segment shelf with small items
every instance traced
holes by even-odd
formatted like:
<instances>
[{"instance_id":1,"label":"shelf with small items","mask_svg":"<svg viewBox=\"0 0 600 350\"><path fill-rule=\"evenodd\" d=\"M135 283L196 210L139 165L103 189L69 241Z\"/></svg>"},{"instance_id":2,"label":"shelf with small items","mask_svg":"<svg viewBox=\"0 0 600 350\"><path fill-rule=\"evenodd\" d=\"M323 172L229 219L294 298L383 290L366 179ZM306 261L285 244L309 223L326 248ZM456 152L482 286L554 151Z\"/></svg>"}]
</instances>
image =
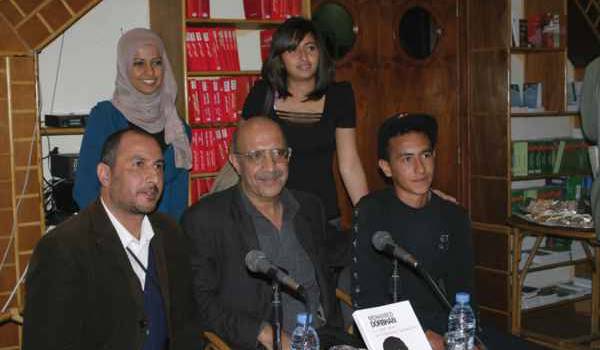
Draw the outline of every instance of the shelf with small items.
<instances>
[{"instance_id":1,"label":"shelf with small items","mask_svg":"<svg viewBox=\"0 0 600 350\"><path fill-rule=\"evenodd\" d=\"M517 111L511 111L510 116L514 118L516 117L520 118L531 117L566 117L579 116L579 111L549 111L535 112Z\"/></svg>"},{"instance_id":2,"label":"shelf with small items","mask_svg":"<svg viewBox=\"0 0 600 350\"><path fill-rule=\"evenodd\" d=\"M562 47L557 48L537 47L512 47L514 48L510 48L510 53L513 54L528 54L545 53L566 52L566 48Z\"/></svg>"},{"instance_id":3,"label":"shelf with small items","mask_svg":"<svg viewBox=\"0 0 600 350\"><path fill-rule=\"evenodd\" d=\"M278 20L266 19L231 19L227 18L213 19L209 18L205 19L192 18L188 18L186 21L186 25L190 27L207 27L214 26L233 27L241 29L256 29L269 28L276 27L284 22L284 20L276 19Z\"/></svg>"},{"instance_id":4,"label":"shelf with small items","mask_svg":"<svg viewBox=\"0 0 600 350\"><path fill-rule=\"evenodd\" d=\"M257 70L242 70L238 71L188 71L187 76L187 80L200 77L210 77L233 76L244 76L259 75L262 73Z\"/></svg>"},{"instance_id":5,"label":"shelf with small items","mask_svg":"<svg viewBox=\"0 0 600 350\"><path fill-rule=\"evenodd\" d=\"M81 135L84 133L85 129L81 127L41 127L40 130L40 135L45 136L52 136L73 135Z\"/></svg>"},{"instance_id":6,"label":"shelf with small items","mask_svg":"<svg viewBox=\"0 0 600 350\"><path fill-rule=\"evenodd\" d=\"M584 177L585 176L590 176L590 173L572 173L568 174L564 173L560 173L556 174L542 174L538 175L516 176L511 176L511 181L523 181L536 180L545 179L560 178L576 176Z\"/></svg>"}]
</instances>

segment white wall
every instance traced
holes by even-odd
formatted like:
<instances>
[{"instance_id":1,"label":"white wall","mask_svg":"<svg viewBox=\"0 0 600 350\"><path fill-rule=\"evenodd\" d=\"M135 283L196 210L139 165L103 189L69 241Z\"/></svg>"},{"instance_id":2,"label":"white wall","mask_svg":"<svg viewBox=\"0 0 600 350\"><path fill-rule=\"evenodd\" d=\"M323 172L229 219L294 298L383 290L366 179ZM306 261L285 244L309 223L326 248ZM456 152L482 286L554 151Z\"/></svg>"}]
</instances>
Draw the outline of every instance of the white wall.
<instances>
[{"instance_id":1,"label":"white wall","mask_svg":"<svg viewBox=\"0 0 600 350\"><path fill-rule=\"evenodd\" d=\"M135 27L149 27L149 9L148 0L103 0L94 8L44 49L39 55L39 77L40 109L42 120L45 114L87 113L99 101L112 97L116 72L116 45L121 33ZM78 152L82 136L62 136L42 139L42 151L45 156L49 148L58 147L61 153ZM45 164L44 175L49 179L49 173Z\"/></svg>"}]
</instances>

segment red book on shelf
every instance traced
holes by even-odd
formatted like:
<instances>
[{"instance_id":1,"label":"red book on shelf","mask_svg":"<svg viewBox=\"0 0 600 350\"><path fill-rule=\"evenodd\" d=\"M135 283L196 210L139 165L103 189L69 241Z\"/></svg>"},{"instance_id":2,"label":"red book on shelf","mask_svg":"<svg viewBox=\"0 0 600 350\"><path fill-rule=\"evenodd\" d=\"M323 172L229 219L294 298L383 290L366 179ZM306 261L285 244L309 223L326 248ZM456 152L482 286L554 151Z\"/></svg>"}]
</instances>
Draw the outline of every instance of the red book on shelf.
<instances>
[{"instance_id":1,"label":"red book on shelf","mask_svg":"<svg viewBox=\"0 0 600 350\"><path fill-rule=\"evenodd\" d=\"M204 123L209 123L213 121L212 100L212 88L210 85L210 81L203 78L200 82L200 87L201 91L200 93L202 110L201 111L201 121Z\"/></svg>"},{"instance_id":2,"label":"red book on shelf","mask_svg":"<svg viewBox=\"0 0 600 350\"><path fill-rule=\"evenodd\" d=\"M219 169L224 165L227 160L227 147L225 143L226 141L226 137L223 133L224 129L215 129L215 141L216 159L215 157L216 163L216 168Z\"/></svg>"},{"instance_id":3,"label":"red book on shelf","mask_svg":"<svg viewBox=\"0 0 600 350\"><path fill-rule=\"evenodd\" d=\"M195 123L202 123L201 117L200 110L200 99L198 87L199 82L195 79L190 79L188 82L188 114L189 112L188 121Z\"/></svg>"},{"instance_id":4,"label":"red book on shelf","mask_svg":"<svg viewBox=\"0 0 600 350\"><path fill-rule=\"evenodd\" d=\"M225 28L215 28L214 32L215 37L217 40L217 49L220 65L222 69L227 71L231 69L231 62L230 64L229 59L228 49L226 41Z\"/></svg>"},{"instance_id":5,"label":"red book on shelf","mask_svg":"<svg viewBox=\"0 0 600 350\"><path fill-rule=\"evenodd\" d=\"M261 58L264 63L266 59L267 59L269 54L272 41L272 38L275 31L275 29L264 29L260 31L260 44Z\"/></svg>"},{"instance_id":6,"label":"red book on shelf","mask_svg":"<svg viewBox=\"0 0 600 350\"><path fill-rule=\"evenodd\" d=\"M189 18L195 18L199 17L199 5L198 0L186 0L186 17Z\"/></svg>"},{"instance_id":7,"label":"red book on shelf","mask_svg":"<svg viewBox=\"0 0 600 350\"><path fill-rule=\"evenodd\" d=\"M230 117L229 121L234 122L238 120L238 105L237 98L238 90L237 92L238 86L238 79L236 78L231 78L229 79L230 87L230 95L229 99L230 111Z\"/></svg>"},{"instance_id":8,"label":"red book on shelf","mask_svg":"<svg viewBox=\"0 0 600 350\"><path fill-rule=\"evenodd\" d=\"M208 160L209 167L209 171L211 172L215 172L218 170L217 161L217 151L216 132L215 128L210 128L212 129L206 129L208 138L208 147L209 151L208 154L209 162Z\"/></svg>"},{"instance_id":9,"label":"red book on shelf","mask_svg":"<svg viewBox=\"0 0 600 350\"><path fill-rule=\"evenodd\" d=\"M195 45L195 34L193 30L187 28L186 35L186 40L185 44L186 48L186 55L187 67L189 71L198 70L199 65L197 49Z\"/></svg>"},{"instance_id":10,"label":"red book on shelf","mask_svg":"<svg viewBox=\"0 0 600 350\"><path fill-rule=\"evenodd\" d=\"M197 58L198 62L197 66L199 71L204 71L208 69L208 65L207 48L204 42L201 31L199 29L195 29L194 32L195 39L194 42L195 51L197 52Z\"/></svg>"},{"instance_id":11,"label":"red book on shelf","mask_svg":"<svg viewBox=\"0 0 600 350\"><path fill-rule=\"evenodd\" d=\"M203 66L205 66L205 70L208 70L212 71L217 70L216 53L216 45L214 45L211 33L209 28L200 28L198 30L201 40L199 42L200 45L202 45L202 49L204 53L205 63Z\"/></svg>"},{"instance_id":12,"label":"red book on shelf","mask_svg":"<svg viewBox=\"0 0 600 350\"><path fill-rule=\"evenodd\" d=\"M237 32L236 30L232 28L231 31L232 43L233 47L232 49L234 60L235 68L236 72L240 70L240 61L238 48L237 37Z\"/></svg>"},{"instance_id":13,"label":"red book on shelf","mask_svg":"<svg viewBox=\"0 0 600 350\"><path fill-rule=\"evenodd\" d=\"M221 122L223 119L223 112L222 85L220 79L215 79L211 81L212 91L212 99L213 115L214 117L212 121L215 122Z\"/></svg>"},{"instance_id":14,"label":"red book on shelf","mask_svg":"<svg viewBox=\"0 0 600 350\"><path fill-rule=\"evenodd\" d=\"M284 18L281 6L282 2L282 0L267 0L265 1L270 1L271 5L271 18L275 20Z\"/></svg>"},{"instance_id":15,"label":"red book on shelf","mask_svg":"<svg viewBox=\"0 0 600 350\"><path fill-rule=\"evenodd\" d=\"M273 0L261 0L262 4L262 18L265 19L272 19L273 17Z\"/></svg>"},{"instance_id":16,"label":"red book on shelf","mask_svg":"<svg viewBox=\"0 0 600 350\"><path fill-rule=\"evenodd\" d=\"M262 3L263 0L243 0L245 18L248 19L259 19L263 18Z\"/></svg>"},{"instance_id":17,"label":"red book on shelf","mask_svg":"<svg viewBox=\"0 0 600 350\"><path fill-rule=\"evenodd\" d=\"M199 17L202 18L210 18L210 0L198 0L199 2L198 8L199 10Z\"/></svg>"},{"instance_id":18,"label":"red book on shelf","mask_svg":"<svg viewBox=\"0 0 600 350\"><path fill-rule=\"evenodd\" d=\"M532 15L527 18L528 22L528 42L534 47L542 47L542 15Z\"/></svg>"},{"instance_id":19,"label":"red book on shelf","mask_svg":"<svg viewBox=\"0 0 600 350\"><path fill-rule=\"evenodd\" d=\"M222 96L223 109L222 122L230 122L232 118L231 117L232 110L231 105L231 82L230 78L225 77L220 79L221 80Z\"/></svg>"},{"instance_id":20,"label":"red book on shelf","mask_svg":"<svg viewBox=\"0 0 600 350\"><path fill-rule=\"evenodd\" d=\"M250 88L250 82L249 77L245 76L235 78L236 89L235 87L236 94L235 97L236 104L235 111L236 115L236 119L240 118L242 114L243 107L245 100L245 98L249 92Z\"/></svg>"},{"instance_id":21,"label":"red book on shelf","mask_svg":"<svg viewBox=\"0 0 600 350\"><path fill-rule=\"evenodd\" d=\"M227 46L230 60L231 64L231 71L239 71L240 69L239 58L237 50L237 36L235 28L228 28L226 31L227 42Z\"/></svg>"},{"instance_id":22,"label":"red book on shelf","mask_svg":"<svg viewBox=\"0 0 600 350\"><path fill-rule=\"evenodd\" d=\"M288 4L289 12L291 17L296 16L301 16L302 12L302 0L287 0L289 5Z\"/></svg>"}]
</instances>

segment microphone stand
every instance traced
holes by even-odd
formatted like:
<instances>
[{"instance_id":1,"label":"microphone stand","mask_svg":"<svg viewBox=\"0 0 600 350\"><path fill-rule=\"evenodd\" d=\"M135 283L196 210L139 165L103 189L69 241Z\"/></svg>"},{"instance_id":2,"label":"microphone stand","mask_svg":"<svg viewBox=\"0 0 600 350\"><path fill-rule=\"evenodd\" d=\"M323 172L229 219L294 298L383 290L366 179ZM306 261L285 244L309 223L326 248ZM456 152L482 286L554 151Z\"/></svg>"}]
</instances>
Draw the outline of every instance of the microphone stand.
<instances>
[{"instance_id":1,"label":"microphone stand","mask_svg":"<svg viewBox=\"0 0 600 350\"><path fill-rule=\"evenodd\" d=\"M415 270L422 276L434 291L437 297L441 300L448 310L448 311L452 311L452 306L447 298L445 294L427 271L421 267L420 263L419 265L414 266ZM488 348L476 333L474 337L477 342L481 346L482 350L486 350ZM480 329L478 321L477 326L478 330Z\"/></svg>"},{"instance_id":2,"label":"microphone stand","mask_svg":"<svg viewBox=\"0 0 600 350\"><path fill-rule=\"evenodd\" d=\"M392 283L392 299L394 303L398 302L399 300L399 285L400 281L399 268L399 264L398 259L393 259Z\"/></svg>"},{"instance_id":3,"label":"microphone stand","mask_svg":"<svg viewBox=\"0 0 600 350\"><path fill-rule=\"evenodd\" d=\"M282 332L282 316L281 295L280 288L279 284L275 281L273 281L272 286L272 317L271 324L273 331L273 350L282 350L282 344L281 340Z\"/></svg>"}]
</instances>

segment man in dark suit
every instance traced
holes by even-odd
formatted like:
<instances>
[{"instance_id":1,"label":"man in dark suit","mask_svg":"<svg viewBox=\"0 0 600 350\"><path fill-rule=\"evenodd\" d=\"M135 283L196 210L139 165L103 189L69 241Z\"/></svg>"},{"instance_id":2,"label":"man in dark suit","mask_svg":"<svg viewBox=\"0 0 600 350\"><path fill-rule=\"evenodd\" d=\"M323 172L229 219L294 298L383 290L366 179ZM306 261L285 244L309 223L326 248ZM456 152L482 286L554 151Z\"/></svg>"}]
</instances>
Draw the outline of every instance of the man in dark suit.
<instances>
[{"instance_id":1,"label":"man in dark suit","mask_svg":"<svg viewBox=\"0 0 600 350\"><path fill-rule=\"evenodd\" d=\"M191 285L191 273L186 239L176 224L166 216L154 211L163 189L163 155L159 144L153 136L141 130L125 129L110 136L104 146L101 163L97 166L97 174L101 184L100 198L90 206L43 237L38 244L32 257L26 281L27 288L23 335L23 350L50 349L120 349L126 350L200 349L200 331L193 323L194 306Z\"/></svg>"},{"instance_id":2,"label":"man in dark suit","mask_svg":"<svg viewBox=\"0 0 600 350\"><path fill-rule=\"evenodd\" d=\"M263 276L249 272L244 262L246 254L251 250L260 249L276 265L286 269L293 278L304 286L309 301L307 306L315 316L317 331L322 333L332 325L341 326L341 319L335 297L335 288L325 250L325 219L321 203L314 195L285 189L291 152L278 125L268 118L256 117L242 123L235 135L229 160L240 176L240 183L232 188L211 195L201 200L185 212L182 220L184 231L192 240L192 269L194 274L193 287L200 313L206 322L206 327L219 335L234 349L254 349L260 343L268 349L272 349L271 306L272 284ZM284 289L282 293L283 319L283 329L282 344L285 350L289 348L289 336L295 325L295 315L306 310L303 302L293 292Z\"/></svg>"}]
</instances>

